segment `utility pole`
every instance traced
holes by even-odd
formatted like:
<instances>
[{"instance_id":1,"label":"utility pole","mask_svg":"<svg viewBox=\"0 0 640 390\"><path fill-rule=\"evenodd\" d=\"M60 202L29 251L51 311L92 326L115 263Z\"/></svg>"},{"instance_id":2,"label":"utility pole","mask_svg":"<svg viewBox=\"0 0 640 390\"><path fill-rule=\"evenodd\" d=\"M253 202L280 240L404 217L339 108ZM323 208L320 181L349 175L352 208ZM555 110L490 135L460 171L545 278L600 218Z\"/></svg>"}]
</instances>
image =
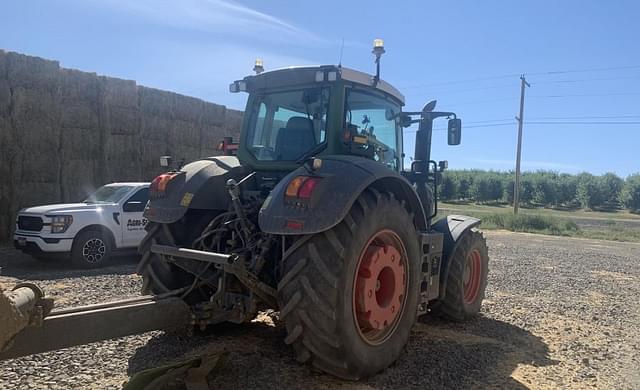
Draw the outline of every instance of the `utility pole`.
<instances>
[{"instance_id":1,"label":"utility pole","mask_svg":"<svg viewBox=\"0 0 640 390\"><path fill-rule=\"evenodd\" d=\"M520 76L521 82L521 87L520 106L519 115L515 118L518 122L518 138L516 160L516 167L514 189L514 214L518 213L520 193L520 175L521 155L521 151L522 137L524 108L525 86L530 88L530 84L526 80L524 74Z\"/></svg>"}]
</instances>

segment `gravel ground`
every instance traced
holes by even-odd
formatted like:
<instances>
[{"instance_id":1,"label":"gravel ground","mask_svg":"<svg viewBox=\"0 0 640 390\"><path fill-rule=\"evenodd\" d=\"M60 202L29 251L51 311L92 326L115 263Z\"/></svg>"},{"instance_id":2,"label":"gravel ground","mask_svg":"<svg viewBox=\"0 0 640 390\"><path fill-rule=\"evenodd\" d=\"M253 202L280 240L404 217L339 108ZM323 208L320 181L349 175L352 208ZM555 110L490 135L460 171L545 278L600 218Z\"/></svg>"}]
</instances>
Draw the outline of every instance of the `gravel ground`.
<instances>
[{"instance_id":1,"label":"gravel ground","mask_svg":"<svg viewBox=\"0 0 640 390\"><path fill-rule=\"evenodd\" d=\"M482 316L468 323L454 324L427 317L416 326L405 353L393 366L369 380L357 383L343 382L296 363L289 348L283 344L284 331L275 313L264 313L253 323L241 326L219 326L211 332L190 336L157 332L0 362L0 389L120 388L129 375L141 370L188 356L225 350L229 352L228 360L212 382L221 388L484 388L640 388L640 302L640 244L625 243L492 231L486 233L490 250L490 280ZM136 295L142 283L134 273L136 258L121 258L113 266L97 271L73 271L59 264L42 264L5 247L0 249L0 287L8 288L19 280L37 281L62 306L99 302Z\"/></svg>"}]
</instances>

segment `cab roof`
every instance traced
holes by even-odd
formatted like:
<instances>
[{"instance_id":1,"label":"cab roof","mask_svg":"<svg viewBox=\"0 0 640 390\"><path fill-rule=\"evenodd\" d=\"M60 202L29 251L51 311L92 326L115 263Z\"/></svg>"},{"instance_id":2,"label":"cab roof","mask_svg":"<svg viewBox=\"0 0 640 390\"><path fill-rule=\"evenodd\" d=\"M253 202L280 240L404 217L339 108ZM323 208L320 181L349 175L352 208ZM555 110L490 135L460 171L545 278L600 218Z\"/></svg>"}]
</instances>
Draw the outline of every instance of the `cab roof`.
<instances>
[{"instance_id":1,"label":"cab roof","mask_svg":"<svg viewBox=\"0 0 640 390\"><path fill-rule=\"evenodd\" d=\"M256 75L247 76L242 80L246 82L248 91L270 87L289 86L299 84L308 84L313 82L334 81L330 74L335 71L335 77L358 84L383 91L398 100L401 105L405 105L405 98L400 91L385 81L380 79L374 88L374 76L357 70L333 65L321 65L317 66L295 66L266 71Z\"/></svg>"}]
</instances>

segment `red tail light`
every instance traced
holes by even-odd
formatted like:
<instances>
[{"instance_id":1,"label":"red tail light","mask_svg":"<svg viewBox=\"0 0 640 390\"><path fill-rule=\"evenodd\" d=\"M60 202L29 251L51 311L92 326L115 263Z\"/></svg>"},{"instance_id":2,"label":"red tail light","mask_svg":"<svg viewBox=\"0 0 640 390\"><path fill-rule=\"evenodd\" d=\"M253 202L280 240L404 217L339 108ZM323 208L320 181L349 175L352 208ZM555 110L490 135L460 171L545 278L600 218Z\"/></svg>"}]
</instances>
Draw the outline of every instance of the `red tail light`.
<instances>
[{"instance_id":1,"label":"red tail light","mask_svg":"<svg viewBox=\"0 0 640 390\"><path fill-rule=\"evenodd\" d=\"M150 186L150 192L155 195L160 195L164 193L166 189L167 184L178 174L176 173L166 173L158 176L153 180Z\"/></svg>"},{"instance_id":2,"label":"red tail light","mask_svg":"<svg viewBox=\"0 0 640 390\"><path fill-rule=\"evenodd\" d=\"M317 183L322 179L318 177L296 176L288 185L286 191L286 196L292 198L306 199L310 199L315 188Z\"/></svg>"},{"instance_id":3,"label":"red tail light","mask_svg":"<svg viewBox=\"0 0 640 390\"><path fill-rule=\"evenodd\" d=\"M315 188L320 179L311 177L305 181L300 188L298 192L298 197L303 199L307 199L311 198L313 191Z\"/></svg>"}]
</instances>

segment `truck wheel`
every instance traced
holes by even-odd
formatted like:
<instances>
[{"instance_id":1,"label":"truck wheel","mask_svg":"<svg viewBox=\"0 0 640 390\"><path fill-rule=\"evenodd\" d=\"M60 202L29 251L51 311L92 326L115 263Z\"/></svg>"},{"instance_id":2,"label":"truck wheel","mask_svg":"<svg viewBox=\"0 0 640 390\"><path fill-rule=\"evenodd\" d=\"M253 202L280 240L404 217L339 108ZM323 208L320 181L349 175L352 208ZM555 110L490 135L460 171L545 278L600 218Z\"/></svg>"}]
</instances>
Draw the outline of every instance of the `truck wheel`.
<instances>
[{"instance_id":1,"label":"truck wheel","mask_svg":"<svg viewBox=\"0 0 640 390\"><path fill-rule=\"evenodd\" d=\"M72 246L71 261L75 266L83 268L96 268L104 266L108 261L111 255L112 247L111 239L104 233L98 230L88 230L78 234L75 238Z\"/></svg>"},{"instance_id":2,"label":"truck wheel","mask_svg":"<svg viewBox=\"0 0 640 390\"><path fill-rule=\"evenodd\" d=\"M297 360L310 363L321 370L341 378L355 380L371 375L387 367L398 358L407 342L416 317L419 296L420 262L419 246L412 217L400 202L390 194L382 194L368 189L357 200L349 213L341 223L328 231L301 238L288 249L283 258L283 275L278 285L280 316L285 321L287 332L285 343L293 345Z\"/></svg>"},{"instance_id":3,"label":"truck wheel","mask_svg":"<svg viewBox=\"0 0 640 390\"><path fill-rule=\"evenodd\" d=\"M488 268L488 250L485 239L479 231L472 230L464 236L450 259L450 265L446 288L446 294L444 299L436 301L431 309L434 313L451 320L459 321L467 320L477 315L480 311L487 284Z\"/></svg>"}]
</instances>

